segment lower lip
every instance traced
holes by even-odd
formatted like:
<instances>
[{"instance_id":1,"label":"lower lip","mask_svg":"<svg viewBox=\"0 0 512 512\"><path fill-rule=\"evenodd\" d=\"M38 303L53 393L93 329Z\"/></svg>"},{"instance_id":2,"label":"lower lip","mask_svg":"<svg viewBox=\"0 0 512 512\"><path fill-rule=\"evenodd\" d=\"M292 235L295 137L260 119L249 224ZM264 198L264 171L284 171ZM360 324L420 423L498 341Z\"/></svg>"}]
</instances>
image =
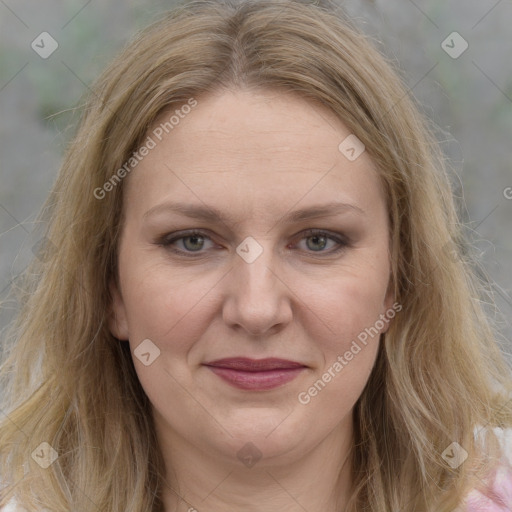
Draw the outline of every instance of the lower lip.
<instances>
[{"instance_id":1,"label":"lower lip","mask_svg":"<svg viewBox=\"0 0 512 512\"><path fill-rule=\"evenodd\" d=\"M278 369L265 371L251 372L218 367L208 366L211 371L233 386L245 390L267 390L275 388L289 382L298 376L306 367L286 369Z\"/></svg>"}]
</instances>

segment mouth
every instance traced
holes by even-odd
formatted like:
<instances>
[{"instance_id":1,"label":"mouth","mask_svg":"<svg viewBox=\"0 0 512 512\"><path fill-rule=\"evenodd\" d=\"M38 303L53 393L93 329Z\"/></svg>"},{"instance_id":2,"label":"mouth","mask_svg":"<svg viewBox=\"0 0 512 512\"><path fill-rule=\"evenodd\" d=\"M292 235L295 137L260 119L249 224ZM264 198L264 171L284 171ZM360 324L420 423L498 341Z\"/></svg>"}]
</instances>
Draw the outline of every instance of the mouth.
<instances>
[{"instance_id":1,"label":"mouth","mask_svg":"<svg viewBox=\"0 0 512 512\"><path fill-rule=\"evenodd\" d=\"M282 359L272 358L262 359L258 360L245 358L227 358L205 363L203 364L215 374L234 387L241 389L254 391L261 390L269 390L284 385L297 377L297 376L308 367L301 363Z\"/></svg>"}]
</instances>

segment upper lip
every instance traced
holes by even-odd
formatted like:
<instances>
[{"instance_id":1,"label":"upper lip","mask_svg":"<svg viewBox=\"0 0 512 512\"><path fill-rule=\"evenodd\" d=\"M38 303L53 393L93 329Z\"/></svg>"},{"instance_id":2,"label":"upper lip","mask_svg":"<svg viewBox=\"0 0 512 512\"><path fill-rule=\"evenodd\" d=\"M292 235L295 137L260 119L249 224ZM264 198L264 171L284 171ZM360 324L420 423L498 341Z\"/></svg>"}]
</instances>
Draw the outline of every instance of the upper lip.
<instances>
[{"instance_id":1,"label":"upper lip","mask_svg":"<svg viewBox=\"0 0 512 512\"><path fill-rule=\"evenodd\" d=\"M234 358L226 358L204 363L204 365L243 371L253 372L274 370L279 369L290 369L304 367L306 366L301 363L293 361L276 358L254 359L239 357Z\"/></svg>"}]
</instances>

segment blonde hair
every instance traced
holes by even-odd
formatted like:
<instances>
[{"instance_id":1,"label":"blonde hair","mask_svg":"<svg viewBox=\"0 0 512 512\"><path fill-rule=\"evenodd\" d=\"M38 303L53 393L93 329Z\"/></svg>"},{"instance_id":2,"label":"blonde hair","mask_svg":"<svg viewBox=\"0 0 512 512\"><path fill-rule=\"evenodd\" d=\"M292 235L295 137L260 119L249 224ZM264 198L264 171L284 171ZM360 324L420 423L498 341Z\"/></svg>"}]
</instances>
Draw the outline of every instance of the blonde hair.
<instances>
[{"instance_id":1,"label":"blonde hair","mask_svg":"<svg viewBox=\"0 0 512 512\"><path fill-rule=\"evenodd\" d=\"M328 107L364 144L378 169L388 197L394 297L403 307L382 339L375 367L354 411L355 444L352 457L354 492L347 511L442 511L455 509L479 472L490 469L490 459L475 441L475 429L483 426L491 454L498 449L492 428L512 426L510 373L481 304L483 289L468 255L442 156L434 137L392 67L370 42L330 5L288 0L258 0L245 2L197 1L185 3L139 34L95 83L81 122L40 218L48 227L39 253L25 274L22 308L8 340L11 346L2 366L3 412L0 427L0 475L7 480L1 495L5 502L13 495L27 508L44 506L52 510L147 512L160 510L164 469L147 398L136 376L128 344L115 339L107 328L112 299L108 285L117 275L117 243L123 216L123 179L99 200L93 192L102 188L143 142L153 123L163 113L211 91L237 88L272 88ZM469 453L468 461L453 470L440 454L455 440ZM44 441L58 452L58 459L45 470L30 455Z\"/></svg>"}]
</instances>

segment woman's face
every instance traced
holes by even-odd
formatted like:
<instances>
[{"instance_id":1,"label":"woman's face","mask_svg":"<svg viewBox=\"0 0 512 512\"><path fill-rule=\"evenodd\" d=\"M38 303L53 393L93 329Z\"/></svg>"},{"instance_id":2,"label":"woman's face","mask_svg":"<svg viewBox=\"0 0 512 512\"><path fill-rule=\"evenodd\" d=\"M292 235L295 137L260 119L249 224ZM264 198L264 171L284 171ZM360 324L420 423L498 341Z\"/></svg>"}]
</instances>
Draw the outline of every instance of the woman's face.
<instances>
[{"instance_id":1,"label":"woman's face","mask_svg":"<svg viewBox=\"0 0 512 512\"><path fill-rule=\"evenodd\" d=\"M158 435L165 447L186 446L224 462L269 464L297 459L334 436L350 438L353 406L360 396L372 370L379 345L379 334L388 328L393 299L388 292L390 270L387 214L384 193L369 155L349 136L350 132L330 112L294 96L278 92L236 91L199 97L194 108L181 110L174 123L161 128L174 112L164 114L149 134L152 147L127 177L124 201L125 217L119 249L119 289L114 288L114 315L110 330L119 339L129 341L138 378L152 405Z\"/></svg>"}]
</instances>

